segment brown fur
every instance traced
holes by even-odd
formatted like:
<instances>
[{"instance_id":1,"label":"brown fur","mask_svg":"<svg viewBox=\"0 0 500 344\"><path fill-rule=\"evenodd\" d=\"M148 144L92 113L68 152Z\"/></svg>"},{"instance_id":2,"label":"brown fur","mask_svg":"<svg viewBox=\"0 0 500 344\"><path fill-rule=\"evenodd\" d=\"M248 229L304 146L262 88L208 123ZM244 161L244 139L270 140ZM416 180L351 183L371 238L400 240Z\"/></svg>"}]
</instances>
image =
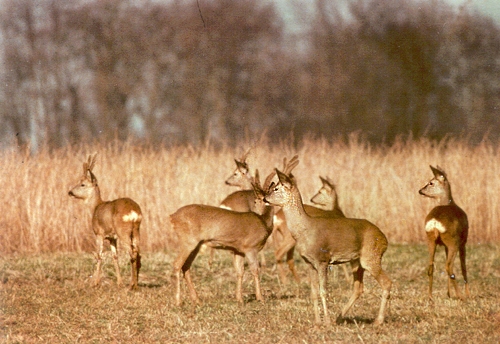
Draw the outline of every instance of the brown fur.
<instances>
[{"instance_id":1,"label":"brown fur","mask_svg":"<svg viewBox=\"0 0 500 344\"><path fill-rule=\"evenodd\" d=\"M132 269L132 274L130 288L134 289L138 287L138 276L141 265L140 260L141 259L139 246L140 242L140 233L139 229L142 218L142 213L138 204L130 198L122 198L106 202L101 199L99 186L96 178L92 172L95 162L96 155L89 155L88 162L83 164L83 175L75 186L69 191L69 195L75 198L83 200L85 203L90 205L92 213L92 227L96 236L97 250L96 256L97 262L94 277L94 285L99 285L101 279L102 257L104 240L109 240L113 254L113 260L117 278L117 284L120 285L122 281L118 263L118 241L122 242L129 250Z\"/></svg>"},{"instance_id":2,"label":"brown fur","mask_svg":"<svg viewBox=\"0 0 500 344\"><path fill-rule=\"evenodd\" d=\"M392 282L381 266L381 259L388 245L385 235L374 225L366 220L342 218L315 218L308 215L304 209L301 196L292 175L287 175L277 170L280 183L265 197L268 202L282 207L292 235L297 242L296 249L310 267L311 285L311 296L314 306L315 319L316 323L321 323L318 301L318 293L323 305L324 320L328 325L330 321L326 301L326 277L329 265L350 262L354 278L354 289L351 297L343 309L341 315L343 317L363 292L363 276L365 269L373 276L382 288L382 299L378 315L374 324L379 325L383 323L386 305L389 298Z\"/></svg>"},{"instance_id":3,"label":"brown fur","mask_svg":"<svg viewBox=\"0 0 500 344\"><path fill-rule=\"evenodd\" d=\"M256 182L254 198L258 214L253 212L237 212L212 206L195 204L182 207L170 216L172 228L179 238L179 249L178 254L174 262L173 273L176 279L176 304L181 305L181 272L185 279L189 290L191 299L196 303L200 302L190 275L190 267L197 255L200 247L204 244L213 248L230 250L233 254L233 263L236 270L237 278L236 297L239 302L243 302L242 289L242 283L244 271L244 257L248 259L250 269L254 278L257 300L264 301L260 287L258 253L263 247L272 230L273 208L268 206L264 203L264 192L258 183ZM265 185L269 185L273 174L267 178Z\"/></svg>"},{"instance_id":4,"label":"brown fur","mask_svg":"<svg viewBox=\"0 0 500 344\"><path fill-rule=\"evenodd\" d=\"M286 262L296 282L300 284L300 279L296 270L293 257L295 249L296 241L291 234L286 222L286 218L281 208L275 215L274 229L272 235L273 242L275 246L275 256L277 263L277 268L281 282L287 284L286 274L283 267L283 258L286 253ZM307 214L312 217L333 217L331 218L345 217L339 206L334 185L328 180L320 177L322 182L322 186L315 195L311 198L311 202L324 208L322 209L308 205L303 205ZM351 281L350 276L344 263L342 266L347 282Z\"/></svg>"},{"instance_id":5,"label":"brown fur","mask_svg":"<svg viewBox=\"0 0 500 344\"><path fill-rule=\"evenodd\" d=\"M460 207L455 204L451 192L451 187L447 179L445 172L439 167L435 168L430 166L435 178L430 180L426 186L419 190L420 194L437 200L438 206L434 207L426 217L425 222L429 252L429 266L428 270L429 282L429 298L432 299L432 294L434 263L434 257L437 245L441 245L445 246L446 258L446 269L448 276L448 288L447 295L451 298L451 286L455 289L456 295L463 300L463 296L459 289L455 278L453 266L456 254L459 253L462 273L465 283L466 298L470 296L466 266L466 245L468 234L468 219L466 214Z\"/></svg>"}]
</instances>

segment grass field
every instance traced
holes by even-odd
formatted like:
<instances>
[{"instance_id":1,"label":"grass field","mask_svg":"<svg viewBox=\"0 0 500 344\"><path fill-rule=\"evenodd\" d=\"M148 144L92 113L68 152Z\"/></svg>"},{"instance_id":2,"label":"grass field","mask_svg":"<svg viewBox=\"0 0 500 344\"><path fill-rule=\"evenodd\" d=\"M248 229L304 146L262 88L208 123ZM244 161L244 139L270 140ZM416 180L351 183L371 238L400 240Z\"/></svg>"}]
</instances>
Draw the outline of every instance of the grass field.
<instances>
[{"instance_id":1,"label":"grass field","mask_svg":"<svg viewBox=\"0 0 500 344\"><path fill-rule=\"evenodd\" d=\"M425 245L409 245L391 245L384 257L384 265L394 282L388 314L384 325L377 328L371 325L379 306L380 289L371 276L365 276L366 291L344 320L327 326L314 327L305 262L297 259L297 266L303 280L301 284L280 285L271 264L263 269L262 286L266 300L264 304L256 302L251 274L247 271L244 284L245 305L239 306L234 297L235 279L229 253L219 252L213 272L207 269L207 254L200 254L193 267L194 282L204 304L194 307L184 291L184 304L180 307L174 306L173 283L170 276L173 257L170 253L158 252L144 255L139 291L131 292L125 287L116 287L111 260L108 256L105 267L106 276L100 288L91 288L89 279L95 262L90 254L44 254L36 256L15 256L0 259L2 311L1 328L3 343L98 343L102 342L135 343L226 343L384 343L498 343L500 339L500 305L497 298L500 293L500 253L498 248L490 245L470 245L468 253L472 297L464 302L446 297L446 281L443 249L438 250L435 275L434 304L427 300L426 251ZM329 275L329 306L334 319L349 296L350 288L340 269L335 268Z\"/></svg>"},{"instance_id":2,"label":"grass field","mask_svg":"<svg viewBox=\"0 0 500 344\"><path fill-rule=\"evenodd\" d=\"M271 147L265 140L244 144L240 147L226 147L216 150L209 145L197 148L189 147L162 148L147 146L136 146L131 143L94 144L75 148L66 148L54 151L43 150L31 156L21 154L13 148L0 151L2 195L0 205L3 214L0 220L0 253L77 252L94 250L94 235L89 227L90 211L81 203L68 197L68 191L77 181L88 154L99 152L94 170L99 182L103 199L108 200L120 197L130 197L139 203L145 215L141 227L141 250L146 251L168 250L175 246L169 227L168 216L184 205L194 203L217 205L235 189L223 183L235 167L233 159L239 157L248 147L252 147L248 160L251 170L258 168L264 177L274 168L282 166L282 158L298 154L300 161L294 172L305 202L322 186L318 175L328 176L336 183L340 206L348 217L366 218L381 228L391 243L424 243L423 219L435 203L419 195L418 191L433 176L428 164L441 166L448 174L455 200L468 214L470 224L469 243L500 243L500 191L500 158L497 146L489 143L471 147L466 142L450 139L438 142L423 139L398 142L391 147L373 147L355 135L346 141L305 140L296 149L287 143Z\"/></svg>"},{"instance_id":3,"label":"grass field","mask_svg":"<svg viewBox=\"0 0 500 344\"><path fill-rule=\"evenodd\" d=\"M498 147L490 143L472 146L461 140L449 139L439 142L424 139L400 141L389 147L374 147L354 135L347 141L306 140L295 148L287 142L272 146L264 139L237 147L180 147L166 148L136 145L129 143L92 144L53 151L43 150L33 155L23 154L13 148L0 151L2 189L0 227L1 343L135 342L169 342L314 343L318 342L401 343L433 342L438 343L500 343L500 279L500 226L500 160ZM380 227L391 243L384 257L383 266L394 282L386 323L378 329L371 325L380 304L380 288L367 274L365 293L344 320L330 326L314 327L305 262L296 256L297 266L303 278L301 284L281 285L273 268L272 248L265 248L268 264L261 277L266 304L255 301L250 273L245 274L245 306L238 305L234 297L235 278L229 254L220 251L212 272L207 269L207 254L200 254L193 266L194 281L204 305L195 308L187 298L181 308L174 305L171 265L176 253L176 240L169 227L168 216L181 206L192 203L218 205L225 196L235 190L223 183L234 169L234 160L252 145L248 163L265 175L275 167L281 167L283 157L299 154L300 163L294 171L305 202L322 186L318 176L329 176L337 185L340 206L348 217L366 218ZM90 278L94 264L95 238L89 224L90 212L84 205L68 197L68 191L80 176L83 162L92 152L99 152L95 170L104 200L127 196L140 203L144 216L141 229L142 268L137 293L115 285L110 256L106 258L105 272L108 276L99 288L91 287ZM438 250L435 276L435 300L432 304L427 297L427 252L422 221L434 204L418 195L418 190L433 176L428 164L441 166L448 174L456 203L467 212L470 225L467 261L472 297L465 302L447 298L443 248ZM335 267L329 281L329 309L336 316L350 295L350 286ZM121 265L128 282L130 267L122 249ZM462 289L463 283L456 259L455 270Z\"/></svg>"}]
</instances>

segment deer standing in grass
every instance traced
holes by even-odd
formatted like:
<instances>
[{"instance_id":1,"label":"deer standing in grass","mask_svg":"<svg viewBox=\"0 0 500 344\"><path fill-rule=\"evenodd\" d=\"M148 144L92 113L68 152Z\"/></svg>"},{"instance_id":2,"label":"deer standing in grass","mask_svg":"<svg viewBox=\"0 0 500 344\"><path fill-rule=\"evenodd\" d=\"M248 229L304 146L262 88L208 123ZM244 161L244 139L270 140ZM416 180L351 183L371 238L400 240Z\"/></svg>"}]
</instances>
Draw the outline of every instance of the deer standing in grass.
<instances>
[{"instance_id":1,"label":"deer standing in grass","mask_svg":"<svg viewBox=\"0 0 500 344\"><path fill-rule=\"evenodd\" d=\"M225 182L228 185L238 187L241 189L234 192L229 195L221 202L220 207L226 209L238 212L257 212L255 204L255 193L253 185L254 179L250 174L250 170L246 159L251 149L248 149L239 160L235 159L236 167L233 173ZM214 257L214 249L211 247L208 263L210 270L212 266ZM264 267L266 264L265 257L262 253L261 256L261 262Z\"/></svg>"},{"instance_id":2,"label":"deer standing in grass","mask_svg":"<svg viewBox=\"0 0 500 344\"><path fill-rule=\"evenodd\" d=\"M121 198L111 201L102 201L97 180L92 171L96 160L96 155L89 155L87 163L83 163L83 174L79 181L69 192L69 196L83 200L85 204L89 204L92 214L92 227L96 236L97 248L96 258L97 260L94 276L94 285L99 285L101 278L103 247L105 239L109 241L111 249L118 285L122 284L122 279L119 267L117 250L119 241L123 243L129 250L132 274L130 287L135 290L138 286L138 277L141 264L141 259L139 246L140 242L140 234L139 229L142 218L142 213L138 204L130 198Z\"/></svg>"},{"instance_id":3,"label":"deer standing in grass","mask_svg":"<svg viewBox=\"0 0 500 344\"><path fill-rule=\"evenodd\" d=\"M241 189L228 195L221 203L219 207L231 210L241 212L255 211L255 205L254 201L255 197L253 185L254 178L250 174L250 170L246 160L249 150L238 160L235 158L236 168L233 173L225 182L228 185L238 187Z\"/></svg>"},{"instance_id":4,"label":"deer standing in grass","mask_svg":"<svg viewBox=\"0 0 500 344\"><path fill-rule=\"evenodd\" d=\"M176 279L176 305L181 305L181 273L185 278L192 301L196 303L200 302L190 275L190 268L200 248L204 244L213 248L229 250L233 253L233 263L237 276L236 298L239 302L243 303L242 285L244 270L244 257L248 259L249 266L254 279L257 300L264 301L260 287L258 253L264 246L272 230L272 225L274 209L264 202L264 197L275 173L273 172L267 177L263 187L259 183L258 173L256 173L254 188L254 200L257 213L253 212L237 212L213 206L194 204L182 207L170 216L172 228L179 238L179 249L178 254L173 264L173 273Z\"/></svg>"},{"instance_id":5,"label":"deer standing in grass","mask_svg":"<svg viewBox=\"0 0 500 344\"><path fill-rule=\"evenodd\" d=\"M432 294L434 263L435 250L437 245L444 245L446 256L446 269L448 276L448 289L447 294L449 298L452 284L457 296L463 300L463 296L458 287L453 269L454 261L455 257L458 251L460 260L462 273L465 283L465 288L466 296L469 297L470 293L467 279L466 260L466 245L468 234L468 219L466 214L454 201L452 197L450 184L444 171L438 166L437 168L430 166L434 176L423 188L419 190L419 194L438 200L438 206L434 207L427 216L425 220L425 227L430 258L428 271L429 281L429 298L432 299Z\"/></svg>"},{"instance_id":6,"label":"deer standing in grass","mask_svg":"<svg viewBox=\"0 0 500 344\"><path fill-rule=\"evenodd\" d=\"M300 284L300 279L296 270L294 262L294 253L296 242L289 230L283 210L281 209L276 212L274 223L274 229L272 235L273 242L275 246L275 255L279 277L282 283L286 284L287 280L285 270L283 267L283 259L286 254L286 262L296 282ZM323 209L308 205L304 205L304 209L309 216L316 217L345 217L339 206L335 188L332 182L320 176L323 186L311 200L311 202L322 207ZM294 158L288 164L285 157L283 167L283 174L289 174L288 168L294 167ZM345 265L342 265L347 281L350 281L349 274Z\"/></svg>"},{"instance_id":7,"label":"deer standing in grass","mask_svg":"<svg viewBox=\"0 0 500 344\"><path fill-rule=\"evenodd\" d=\"M383 324L386 306L390 295L392 282L381 266L382 257L388 246L387 239L380 229L366 220L343 218L322 218L309 216L304 209L302 199L294 178L290 172L288 175L276 170L279 180L278 185L270 187L270 191L264 199L271 204L282 206L291 234L297 242L296 247L298 251L310 268L311 296L314 307L315 320L317 324L321 324L321 319L318 301L318 293L322 303L325 324L330 323L326 300L326 278L329 265L350 262L352 268L354 280L353 293L341 313L341 317L344 317L353 304L361 295L363 291L363 276L365 269L371 274L382 288L382 298L378 315L373 324L378 325Z\"/></svg>"}]
</instances>

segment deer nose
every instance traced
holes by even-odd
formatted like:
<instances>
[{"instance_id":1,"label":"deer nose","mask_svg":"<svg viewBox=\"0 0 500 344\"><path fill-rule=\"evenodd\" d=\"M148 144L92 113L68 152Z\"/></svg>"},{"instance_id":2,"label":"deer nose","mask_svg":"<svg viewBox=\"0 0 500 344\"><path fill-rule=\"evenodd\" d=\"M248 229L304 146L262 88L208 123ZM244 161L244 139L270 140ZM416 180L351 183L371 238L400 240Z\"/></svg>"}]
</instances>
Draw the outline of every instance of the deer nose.
<instances>
[{"instance_id":1,"label":"deer nose","mask_svg":"<svg viewBox=\"0 0 500 344\"><path fill-rule=\"evenodd\" d=\"M73 197L75 196L71 190L68 192L69 197L70 196L74 196Z\"/></svg>"},{"instance_id":2,"label":"deer nose","mask_svg":"<svg viewBox=\"0 0 500 344\"><path fill-rule=\"evenodd\" d=\"M425 197L425 195L422 190L421 188L419 191L420 196L421 195L424 195Z\"/></svg>"}]
</instances>

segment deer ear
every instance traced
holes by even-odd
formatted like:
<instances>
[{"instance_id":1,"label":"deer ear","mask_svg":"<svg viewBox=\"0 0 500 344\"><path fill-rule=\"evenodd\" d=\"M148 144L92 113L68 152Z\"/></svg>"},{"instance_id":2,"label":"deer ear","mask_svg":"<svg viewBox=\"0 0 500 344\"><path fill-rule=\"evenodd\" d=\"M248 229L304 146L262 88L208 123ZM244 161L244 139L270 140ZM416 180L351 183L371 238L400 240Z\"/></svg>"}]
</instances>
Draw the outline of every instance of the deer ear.
<instances>
[{"instance_id":1,"label":"deer ear","mask_svg":"<svg viewBox=\"0 0 500 344\"><path fill-rule=\"evenodd\" d=\"M322 180L323 187L328 188L326 189L332 190L334 189L334 185L333 184L328 178L329 177L324 178L320 176L321 182Z\"/></svg>"},{"instance_id":2,"label":"deer ear","mask_svg":"<svg viewBox=\"0 0 500 344\"><path fill-rule=\"evenodd\" d=\"M89 168L87 171L90 177L90 179L92 183L93 184L97 185L97 179L93 173Z\"/></svg>"},{"instance_id":3,"label":"deer ear","mask_svg":"<svg viewBox=\"0 0 500 344\"><path fill-rule=\"evenodd\" d=\"M241 162L235 159L235 162L237 166L238 170L239 170L245 173L248 173L249 169L247 163L245 162Z\"/></svg>"},{"instance_id":4,"label":"deer ear","mask_svg":"<svg viewBox=\"0 0 500 344\"><path fill-rule=\"evenodd\" d=\"M431 169L435 177L436 178L443 181L447 179L446 176L446 174L443 169L438 166L436 167L430 166Z\"/></svg>"}]
</instances>

